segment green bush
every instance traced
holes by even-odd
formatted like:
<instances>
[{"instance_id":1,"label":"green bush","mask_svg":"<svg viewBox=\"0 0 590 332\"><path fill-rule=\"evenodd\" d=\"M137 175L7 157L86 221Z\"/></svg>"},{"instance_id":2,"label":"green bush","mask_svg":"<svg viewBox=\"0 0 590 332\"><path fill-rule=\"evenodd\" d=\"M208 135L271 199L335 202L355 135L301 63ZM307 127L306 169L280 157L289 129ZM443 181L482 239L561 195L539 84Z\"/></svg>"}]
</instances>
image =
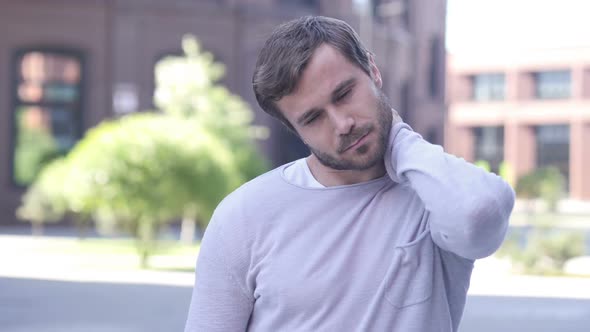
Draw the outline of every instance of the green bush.
<instances>
[{"instance_id":1,"label":"green bush","mask_svg":"<svg viewBox=\"0 0 590 332\"><path fill-rule=\"evenodd\" d=\"M558 231L546 229L536 229L531 235L524 249L518 243L518 238L513 235L506 240L498 252L498 255L509 257L514 265L517 271L532 274L560 274L566 261L572 258L584 255L585 249L584 236L578 232L572 231Z\"/></svg>"},{"instance_id":2,"label":"green bush","mask_svg":"<svg viewBox=\"0 0 590 332\"><path fill-rule=\"evenodd\" d=\"M224 87L216 83L223 75L223 65L214 62L210 53L201 52L195 37L187 36L183 41L184 56L169 57L159 62L156 68L157 85L155 102L162 112L143 112L104 122L88 131L56 169L48 168L26 194L19 212L19 217L38 223L58 219L67 213L78 216L80 220L94 219L101 229L121 229L136 236L138 249L144 266L154 246L160 227L170 221L181 219L193 225L198 221L202 229L206 226L217 204L230 192L246 181L267 170L267 162L256 148L254 140L263 138L268 134L266 128L252 125L253 113L240 97L232 94Z\"/></svg>"},{"instance_id":3,"label":"green bush","mask_svg":"<svg viewBox=\"0 0 590 332\"><path fill-rule=\"evenodd\" d=\"M147 256L156 237L159 226L174 219L183 217L187 210L194 211L199 220L208 221L215 207L221 199L242 182L242 177L231 153L217 137L193 122L170 116L144 113L125 117L116 122L102 124L92 129L81 143L70 154L69 159L75 169L72 181L66 181L71 205L80 208L78 212L92 214L100 224L112 223L136 236L141 254Z\"/></svg>"},{"instance_id":4,"label":"green bush","mask_svg":"<svg viewBox=\"0 0 590 332\"><path fill-rule=\"evenodd\" d=\"M474 164L479 167L489 172L491 171L490 163L488 161L484 160L477 160Z\"/></svg>"},{"instance_id":5,"label":"green bush","mask_svg":"<svg viewBox=\"0 0 590 332\"><path fill-rule=\"evenodd\" d=\"M37 235L41 235L44 223L49 222L57 222L63 219L68 210L66 199L63 190L63 184L68 172L66 163L64 159L60 158L51 162L45 167L41 171L36 180L22 197L22 203L15 213L20 220L29 221L33 224L33 233Z\"/></svg>"},{"instance_id":6,"label":"green bush","mask_svg":"<svg viewBox=\"0 0 590 332\"><path fill-rule=\"evenodd\" d=\"M559 200L563 195L565 187L565 181L564 177L556 167L546 167L537 169L530 173L523 176L518 179L515 191L518 197L530 199L537 198L543 199L547 205L549 211L555 212Z\"/></svg>"},{"instance_id":7,"label":"green bush","mask_svg":"<svg viewBox=\"0 0 590 332\"><path fill-rule=\"evenodd\" d=\"M504 179L506 181L512 186L514 186L514 180L513 176L514 172L512 167L510 163L504 161L500 163L499 169L499 173L498 175Z\"/></svg>"}]
</instances>

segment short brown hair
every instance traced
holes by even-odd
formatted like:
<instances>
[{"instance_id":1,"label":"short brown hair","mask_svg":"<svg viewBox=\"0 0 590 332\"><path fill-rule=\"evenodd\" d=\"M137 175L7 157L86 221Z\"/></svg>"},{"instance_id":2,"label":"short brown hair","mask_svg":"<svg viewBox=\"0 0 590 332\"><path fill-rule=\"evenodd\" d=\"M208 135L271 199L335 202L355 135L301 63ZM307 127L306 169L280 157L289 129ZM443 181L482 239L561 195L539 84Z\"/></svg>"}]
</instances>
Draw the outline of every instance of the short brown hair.
<instances>
[{"instance_id":1,"label":"short brown hair","mask_svg":"<svg viewBox=\"0 0 590 332\"><path fill-rule=\"evenodd\" d=\"M298 83L302 73L313 53L321 44L326 43L334 47L339 51L352 63L358 66L370 76L369 52L361 42L357 34L346 22L332 18L317 16L306 16L283 24L277 27L268 38L259 54L252 79L254 92L258 103L265 112L278 119L291 130L296 133L293 127L277 107L276 102L293 91Z\"/></svg>"}]
</instances>

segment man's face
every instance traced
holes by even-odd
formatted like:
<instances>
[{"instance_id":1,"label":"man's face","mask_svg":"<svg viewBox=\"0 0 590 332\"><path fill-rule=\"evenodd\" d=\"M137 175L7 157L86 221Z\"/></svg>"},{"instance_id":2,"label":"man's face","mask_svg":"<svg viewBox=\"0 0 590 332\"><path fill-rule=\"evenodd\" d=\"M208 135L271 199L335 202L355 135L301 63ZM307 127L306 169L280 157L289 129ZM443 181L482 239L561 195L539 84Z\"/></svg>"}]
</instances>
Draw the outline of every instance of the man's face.
<instances>
[{"instance_id":1,"label":"man's face","mask_svg":"<svg viewBox=\"0 0 590 332\"><path fill-rule=\"evenodd\" d=\"M331 46L325 44L318 47L312 56L294 92L278 101L279 108L315 156L323 165L336 170L355 170L362 171L373 167L382 161L392 123L392 111L381 89L381 78L378 70L371 59L371 76L345 58L339 51Z\"/></svg>"}]
</instances>

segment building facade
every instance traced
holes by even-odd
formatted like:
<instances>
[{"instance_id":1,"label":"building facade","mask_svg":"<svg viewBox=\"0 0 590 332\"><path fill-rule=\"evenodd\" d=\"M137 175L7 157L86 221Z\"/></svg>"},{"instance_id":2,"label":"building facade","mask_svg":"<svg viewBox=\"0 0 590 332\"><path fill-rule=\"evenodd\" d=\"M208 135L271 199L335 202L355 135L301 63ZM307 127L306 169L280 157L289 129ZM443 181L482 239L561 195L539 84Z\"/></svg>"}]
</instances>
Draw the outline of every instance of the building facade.
<instances>
[{"instance_id":1,"label":"building facade","mask_svg":"<svg viewBox=\"0 0 590 332\"><path fill-rule=\"evenodd\" d=\"M515 53L448 56L448 114L446 126L446 149L471 161L486 160L495 171L503 161L508 164L513 184L521 176L537 168L545 166L556 166L565 177L570 199L590 200L590 173L585 167L590 167L590 49L551 49Z\"/></svg>"},{"instance_id":2,"label":"building facade","mask_svg":"<svg viewBox=\"0 0 590 332\"><path fill-rule=\"evenodd\" d=\"M293 135L259 109L252 92L251 77L258 52L272 28L281 22L309 14L330 16L346 20L358 31L374 52L384 79L384 90L394 106L416 130L435 143L442 144L445 82L444 56L445 0L376 0L364 2L366 11L358 10L361 2L353 0L57 0L0 0L0 154L0 223L15 222L14 212L26 188L47 160L68 151L83 135L86 130L106 119L126 113L153 109L154 67L163 56L180 53L181 36L188 33L196 35L203 47L225 65L227 74L222 83L234 93L241 95L255 110L255 123L269 127L272 136L259 144L261 149L276 166L306 155L308 151Z\"/></svg>"}]
</instances>

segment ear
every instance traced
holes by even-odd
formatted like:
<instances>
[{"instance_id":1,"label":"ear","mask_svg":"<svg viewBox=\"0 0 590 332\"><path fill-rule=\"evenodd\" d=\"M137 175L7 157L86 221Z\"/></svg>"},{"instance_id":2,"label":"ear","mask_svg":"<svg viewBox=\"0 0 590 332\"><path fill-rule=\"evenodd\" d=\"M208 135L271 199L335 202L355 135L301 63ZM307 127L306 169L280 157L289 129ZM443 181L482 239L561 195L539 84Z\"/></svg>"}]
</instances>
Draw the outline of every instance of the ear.
<instances>
[{"instance_id":1,"label":"ear","mask_svg":"<svg viewBox=\"0 0 590 332\"><path fill-rule=\"evenodd\" d=\"M378 88L382 88L382 78L379 70L376 65L373 54L369 52L369 61L371 77L373 81Z\"/></svg>"}]
</instances>

